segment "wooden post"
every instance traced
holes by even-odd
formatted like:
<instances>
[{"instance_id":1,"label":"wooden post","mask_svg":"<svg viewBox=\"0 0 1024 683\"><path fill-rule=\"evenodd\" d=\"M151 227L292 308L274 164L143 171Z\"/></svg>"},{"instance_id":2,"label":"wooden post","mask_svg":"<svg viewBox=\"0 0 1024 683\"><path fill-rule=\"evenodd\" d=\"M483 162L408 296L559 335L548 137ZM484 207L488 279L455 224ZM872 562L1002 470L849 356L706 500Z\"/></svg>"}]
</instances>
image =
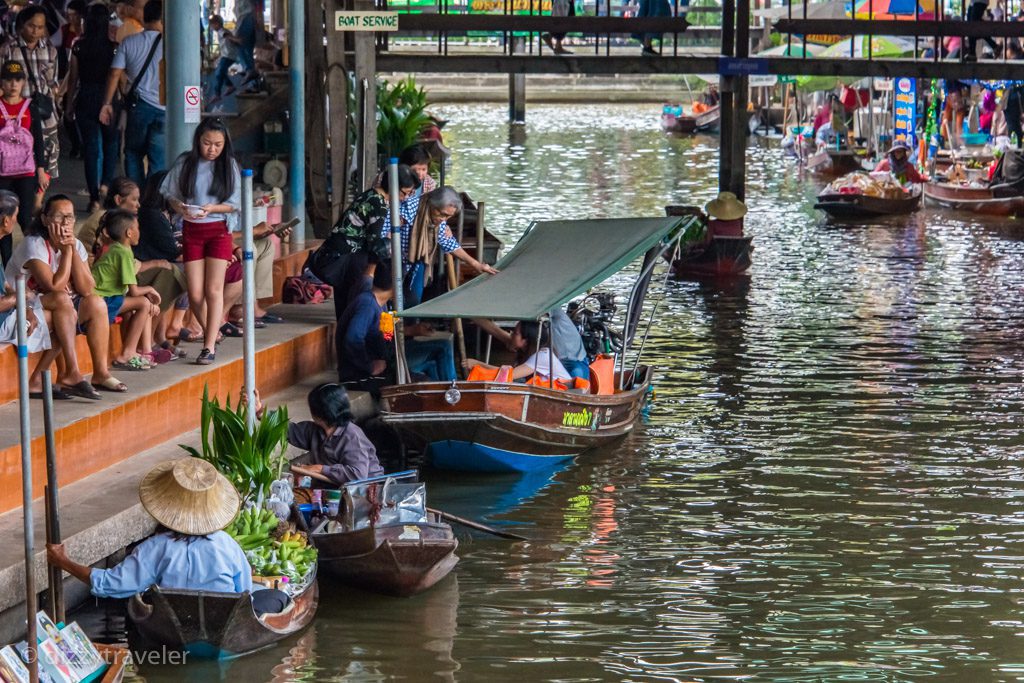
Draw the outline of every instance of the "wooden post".
<instances>
[{"instance_id":1,"label":"wooden post","mask_svg":"<svg viewBox=\"0 0 1024 683\"><path fill-rule=\"evenodd\" d=\"M745 163L749 115L747 109L749 98L749 79L745 76L733 77L734 85L732 123L733 128L729 188L741 201L745 199ZM736 0L736 14L735 27L736 33L734 50L737 58L749 58L750 36L750 0Z\"/></svg>"},{"instance_id":2,"label":"wooden post","mask_svg":"<svg viewBox=\"0 0 1024 683\"><path fill-rule=\"evenodd\" d=\"M720 76L720 103L721 119L719 177L719 191L732 191L731 183L734 145L733 140L736 135L743 133L736 130L734 113L735 103L735 76ZM735 0L722 0L722 11L721 53L723 57L733 57L735 52L735 26L734 22Z\"/></svg>"},{"instance_id":3,"label":"wooden post","mask_svg":"<svg viewBox=\"0 0 1024 683\"><path fill-rule=\"evenodd\" d=\"M361 102L363 118L360 128L358 159L358 181L357 193L367 189L378 171L379 163L377 144L376 105L376 59L375 32L361 32L354 33L354 61L355 79L359 87L359 96L363 98ZM371 11L375 9L373 0L354 0L354 11Z\"/></svg>"},{"instance_id":4,"label":"wooden post","mask_svg":"<svg viewBox=\"0 0 1024 683\"><path fill-rule=\"evenodd\" d=\"M323 42L326 27L323 0L306 0L306 59L305 63L307 100L306 115L307 139L314 141L328 140L326 109L328 99L326 86L327 60ZM325 237L336 217L332 214L328 192L328 144L306 144L306 179L308 200L307 211L316 237ZM341 145L342 152L348 145ZM328 45L331 38L328 34Z\"/></svg>"},{"instance_id":5,"label":"wooden post","mask_svg":"<svg viewBox=\"0 0 1024 683\"><path fill-rule=\"evenodd\" d=\"M524 123L526 110L525 93L526 89L525 78L525 74L519 73L509 74L509 123ZM519 37L513 37L511 49L513 54L523 51L523 38Z\"/></svg>"},{"instance_id":6,"label":"wooden post","mask_svg":"<svg viewBox=\"0 0 1024 683\"><path fill-rule=\"evenodd\" d=\"M335 11L344 9L342 0L324 0L326 38L326 84L329 114L324 128L329 128L331 189L328 223L334 225L346 205L349 177L349 144L348 140L349 104L349 85L344 43L345 33L334 30L332 19ZM311 134L309 140L316 140L315 135ZM318 145L310 145L309 149L314 150ZM307 44L319 44L314 41L307 41ZM310 21L309 25L315 26L317 22ZM318 4L318 0L310 0L313 4ZM312 89L309 95L314 96Z\"/></svg>"}]
</instances>

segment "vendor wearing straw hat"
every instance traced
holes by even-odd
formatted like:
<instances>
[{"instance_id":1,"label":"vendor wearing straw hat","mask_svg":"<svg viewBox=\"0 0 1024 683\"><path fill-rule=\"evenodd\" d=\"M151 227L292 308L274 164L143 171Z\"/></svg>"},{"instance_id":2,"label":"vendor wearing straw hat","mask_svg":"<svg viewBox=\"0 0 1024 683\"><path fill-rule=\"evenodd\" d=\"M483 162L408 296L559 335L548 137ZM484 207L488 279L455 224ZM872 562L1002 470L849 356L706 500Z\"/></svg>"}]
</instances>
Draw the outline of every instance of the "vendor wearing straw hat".
<instances>
[{"instance_id":1,"label":"vendor wearing straw hat","mask_svg":"<svg viewBox=\"0 0 1024 683\"><path fill-rule=\"evenodd\" d=\"M907 142L901 139L894 142L884 158L875 167L874 172L890 172L901 183L924 183L927 179L919 173L910 160L911 149Z\"/></svg>"},{"instance_id":2,"label":"vendor wearing straw hat","mask_svg":"<svg viewBox=\"0 0 1024 683\"><path fill-rule=\"evenodd\" d=\"M252 592L253 586L250 566L240 546L223 529L231 523L238 512L240 501L234 486L208 462L191 457L159 463L142 480L139 490L141 503L158 524L156 533L138 545L124 561L112 569L95 569L74 562L67 557L63 545L47 544L48 561L89 585L92 593L98 597L126 598L145 591L155 584L159 588L229 593ZM253 596L253 607L256 614L281 611L287 604L287 598L281 591L256 590Z\"/></svg>"},{"instance_id":3,"label":"vendor wearing straw hat","mask_svg":"<svg viewBox=\"0 0 1024 683\"><path fill-rule=\"evenodd\" d=\"M724 236L743 237L743 218L747 212L747 206L732 192L724 191L705 205L705 212L709 215L708 228L709 237Z\"/></svg>"}]
</instances>

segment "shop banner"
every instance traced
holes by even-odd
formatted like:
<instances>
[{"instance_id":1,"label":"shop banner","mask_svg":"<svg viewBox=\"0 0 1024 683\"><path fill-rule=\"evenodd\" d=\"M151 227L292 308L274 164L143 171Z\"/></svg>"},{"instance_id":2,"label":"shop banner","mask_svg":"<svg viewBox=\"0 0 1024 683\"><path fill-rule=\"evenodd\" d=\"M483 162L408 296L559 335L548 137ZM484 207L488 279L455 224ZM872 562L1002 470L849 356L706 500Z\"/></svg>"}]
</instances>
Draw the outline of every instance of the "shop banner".
<instances>
[{"instance_id":1,"label":"shop banner","mask_svg":"<svg viewBox=\"0 0 1024 683\"><path fill-rule=\"evenodd\" d=\"M893 141L904 141L914 149L916 113L916 79L902 77L894 79L894 128Z\"/></svg>"}]
</instances>

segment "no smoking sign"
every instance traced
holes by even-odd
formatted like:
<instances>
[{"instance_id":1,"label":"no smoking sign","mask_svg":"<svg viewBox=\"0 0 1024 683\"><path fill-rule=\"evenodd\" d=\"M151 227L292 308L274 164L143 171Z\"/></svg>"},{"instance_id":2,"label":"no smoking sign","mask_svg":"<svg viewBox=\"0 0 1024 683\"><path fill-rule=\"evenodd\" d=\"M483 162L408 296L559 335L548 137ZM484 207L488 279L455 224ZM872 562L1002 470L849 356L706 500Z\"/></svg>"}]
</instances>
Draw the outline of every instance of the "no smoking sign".
<instances>
[{"instance_id":1,"label":"no smoking sign","mask_svg":"<svg viewBox=\"0 0 1024 683\"><path fill-rule=\"evenodd\" d=\"M200 87L195 85L189 85L184 87L184 122L190 124L199 123L201 119L201 94Z\"/></svg>"}]
</instances>

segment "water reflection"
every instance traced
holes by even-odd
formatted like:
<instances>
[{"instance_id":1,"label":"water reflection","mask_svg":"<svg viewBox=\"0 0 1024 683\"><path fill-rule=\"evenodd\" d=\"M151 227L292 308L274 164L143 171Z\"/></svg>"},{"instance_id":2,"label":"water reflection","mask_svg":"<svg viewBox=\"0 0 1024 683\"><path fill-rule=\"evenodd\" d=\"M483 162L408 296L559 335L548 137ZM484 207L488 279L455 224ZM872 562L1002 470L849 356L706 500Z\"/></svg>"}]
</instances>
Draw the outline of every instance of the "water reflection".
<instances>
[{"instance_id":1,"label":"water reflection","mask_svg":"<svg viewBox=\"0 0 1024 683\"><path fill-rule=\"evenodd\" d=\"M592 455L540 482L431 482L431 499L530 537L530 542L512 543L462 532L457 575L417 599L393 600L326 586L322 610L312 632L236 665L227 679L280 680L692 681L1011 680L1022 677L1020 579L1024 569L1024 474L1020 426L1024 244L1017 220L984 220L927 209L905 219L841 226L827 222L811 208L820 186L803 179L772 144L753 140L749 150L748 229L756 247L749 279L729 287L693 282L672 283L647 346L658 377L650 421L618 448ZM656 106L531 107L523 138L510 139L503 106L445 106L446 140L456 154L449 181L488 203L489 227L510 243L532 219L658 214L669 203L703 203L715 195L715 138L667 139L658 130ZM621 294L629 277L610 283Z\"/></svg>"}]
</instances>

